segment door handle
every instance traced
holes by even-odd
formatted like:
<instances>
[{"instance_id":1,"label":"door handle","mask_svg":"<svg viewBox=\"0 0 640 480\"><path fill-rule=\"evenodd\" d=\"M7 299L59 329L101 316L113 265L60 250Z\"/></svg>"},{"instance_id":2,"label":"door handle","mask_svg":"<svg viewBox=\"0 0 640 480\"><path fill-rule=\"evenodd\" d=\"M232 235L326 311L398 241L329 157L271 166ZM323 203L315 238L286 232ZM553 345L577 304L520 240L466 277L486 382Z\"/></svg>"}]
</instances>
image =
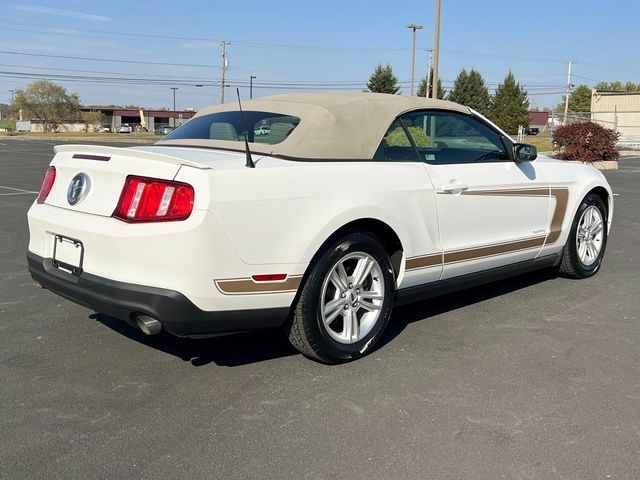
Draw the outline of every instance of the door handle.
<instances>
[{"instance_id":1,"label":"door handle","mask_svg":"<svg viewBox=\"0 0 640 480\"><path fill-rule=\"evenodd\" d=\"M457 182L453 182L451 183L445 184L441 186L441 190L445 193L459 193L468 189L468 185L461 183Z\"/></svg>"}]
</instances>

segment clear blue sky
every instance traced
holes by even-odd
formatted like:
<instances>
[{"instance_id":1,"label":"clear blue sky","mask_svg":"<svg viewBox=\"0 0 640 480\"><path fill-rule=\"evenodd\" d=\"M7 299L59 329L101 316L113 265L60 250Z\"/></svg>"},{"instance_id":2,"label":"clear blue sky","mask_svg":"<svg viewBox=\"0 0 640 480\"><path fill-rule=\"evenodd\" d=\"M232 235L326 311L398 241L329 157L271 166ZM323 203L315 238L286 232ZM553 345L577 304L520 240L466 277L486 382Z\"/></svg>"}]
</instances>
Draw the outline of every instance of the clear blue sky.
<instances>
[{"instance_id":1,"label":"clear blue sky","mask_svg":"<svg viewBox=\"0 0 640 480\"><path fill-rule=\"evenodd\" d=\"M124 77L136 79L136 84L92 83L83 78L51 79L78 93L85 104L135 104L147 107L172 107L171 79L177 79L177 108L198 107L219 102L220 63L220 40L229 41L227 83L240 87L242 97L248 98L248 76L256 75L255 97L296 89L313 90L309 83L335 84L342 89L361 90L377 64L390 64L402 83L402 94L408 94L411 63L411 31L404 26L411 22L425 25L417 34L416 83L427 72L427 49L433 46L434 0L406 0L402 2L326 0L209 1L199 0L168 1L0 0L0 103L10 99L9 89L22 88L36 78L15 78L33 74L84 77ZM531 99L540 107L556 105L565 87L568 60L574 60L574 85L616 80L640 82L640 67L638 60L640 1L622 0L614 2L566 0L517 2L502 0L442 0L442 18L440 76L448 89L462 67L479 69L490 88L494 88L510 69L527 88ZM204 66L155 65L33 56L24 53L144 62L175 63ZM235 88L226 90L228 101L235 93ZM275 88L266 88L269 82L277 84ZM210 82L199 88L195 84Z\"/></svg>"}]
</instances>

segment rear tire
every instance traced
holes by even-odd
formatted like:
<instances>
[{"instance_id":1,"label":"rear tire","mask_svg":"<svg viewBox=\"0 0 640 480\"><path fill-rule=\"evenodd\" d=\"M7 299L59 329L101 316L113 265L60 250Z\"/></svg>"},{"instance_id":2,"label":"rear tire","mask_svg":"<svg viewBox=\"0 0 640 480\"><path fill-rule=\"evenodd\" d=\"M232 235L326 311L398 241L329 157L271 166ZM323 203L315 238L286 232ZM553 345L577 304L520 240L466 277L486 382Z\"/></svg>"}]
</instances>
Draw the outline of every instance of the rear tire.
<instances>
[{"instance_id":1,"label":"rear tire","mask_svg":"<svg viewBox=\"0 0 640 480\"><path fill-rule=\"evenodd\" d=\"M327 244L312 263L302 287L286 330L290 343L306 357L328 364L344 363L363 356L380 338L389 320L392 308L395 289L395 278L389 257L382 244L374 235L364 232L354 232Z\"/></svg>"},{"instance_id":2,"label":"rear tire","mask_svg":"<svg viewBox=\"0 0 640 480\"><path fill-rule=\"evenodd\" d=\"M574 218L567 242L563 250L559 271L561 275L576 279L587 278L595 274L599 269L601 265L606 246L608 229L606 207L601 197L595 194L589 194L582 201Z\"/></svg>"}]
</instances>

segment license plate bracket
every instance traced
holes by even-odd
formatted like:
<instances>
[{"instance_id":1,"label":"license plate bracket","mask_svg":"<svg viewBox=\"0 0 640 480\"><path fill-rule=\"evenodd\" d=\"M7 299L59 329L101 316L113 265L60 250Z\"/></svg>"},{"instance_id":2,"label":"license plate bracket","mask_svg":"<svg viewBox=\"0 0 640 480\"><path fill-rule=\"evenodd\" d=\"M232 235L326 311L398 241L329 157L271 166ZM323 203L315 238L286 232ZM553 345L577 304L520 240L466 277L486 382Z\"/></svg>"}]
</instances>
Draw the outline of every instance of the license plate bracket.
<instances>
[{"instance_id":1,"label":"license plate bracket","mask_svg":"<svg viewBox=\"0 0 640 480\"><path fill-rule=\"evenodd\" d=\"M53 265L60 270L78 276L82 273L82 269L84 256L84 247L81 241L68 237L56 234L54 236L53 261Z\"/></svg>"}]
</instances>

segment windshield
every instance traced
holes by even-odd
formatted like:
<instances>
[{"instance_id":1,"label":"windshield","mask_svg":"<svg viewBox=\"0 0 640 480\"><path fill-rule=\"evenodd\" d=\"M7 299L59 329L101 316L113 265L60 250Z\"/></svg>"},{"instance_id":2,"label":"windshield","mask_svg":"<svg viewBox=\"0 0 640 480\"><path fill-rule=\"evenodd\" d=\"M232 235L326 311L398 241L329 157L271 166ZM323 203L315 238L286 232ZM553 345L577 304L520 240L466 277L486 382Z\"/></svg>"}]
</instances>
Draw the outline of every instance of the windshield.
<instances>
[{"instance_id":1,"label":"windshield","mask_svg":"<svg viewBox=\"0 0 640 480\"><path fill-rule=\"evenodd\" d=\"M276 144L283 142L301 121L299 117L269 112L253 111L245 111L242 119L239 111L231 111L200 116L192 119L166 136L163 140L174 140L197 139L218 140L244 142L243 119L249 143Z\"/></svg>"}]
</instances>

